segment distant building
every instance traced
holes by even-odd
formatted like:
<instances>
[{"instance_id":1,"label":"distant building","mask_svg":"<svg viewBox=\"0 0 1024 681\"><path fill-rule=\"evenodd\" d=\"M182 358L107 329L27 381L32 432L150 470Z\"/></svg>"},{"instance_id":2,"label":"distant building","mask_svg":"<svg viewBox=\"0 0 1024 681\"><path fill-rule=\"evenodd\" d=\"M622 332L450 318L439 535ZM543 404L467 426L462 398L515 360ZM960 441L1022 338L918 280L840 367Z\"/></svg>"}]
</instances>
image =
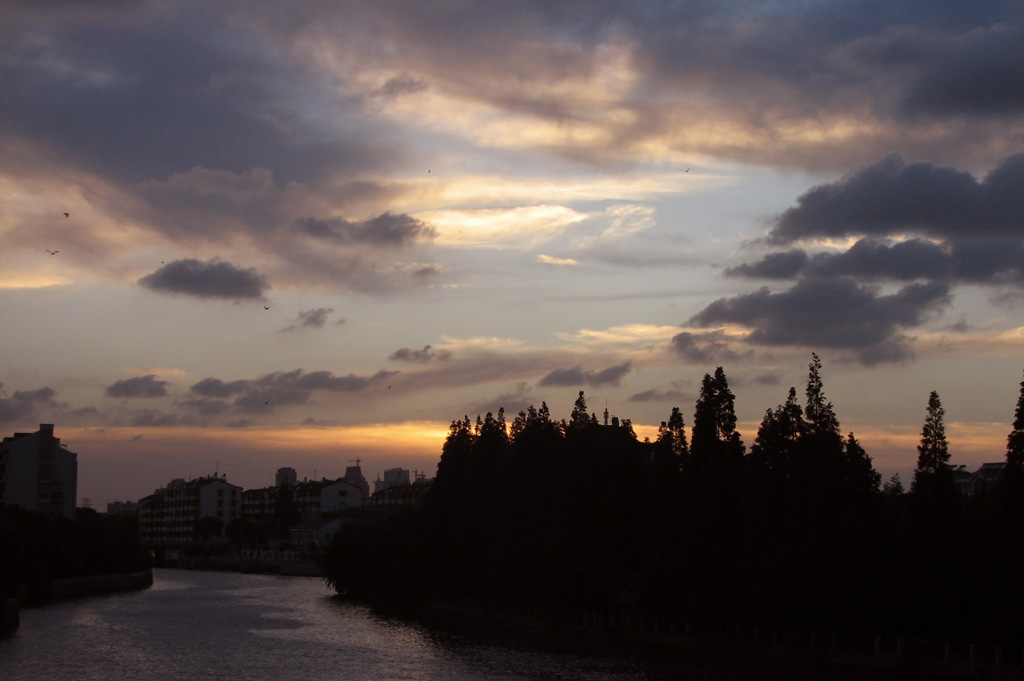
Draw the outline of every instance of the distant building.
<instances>
[{"instance_id":1,"label":"distant building","mask_svg":"<svg viewBox=\"0 0 1024 681\"><path fill-rule=\"evenodd\" d=\"M347 467L343 478L347 481L358 487L362 492L363 498L369 498L370 494L370 490L369 485L362 473L360 465L360 459L355 460L356 465Z\"/></svg>"},{"instance_id":2,"label":"distant building","mask_svg":"<svg viewBox=\"0 0 1024 681\"><path fill-rule=\"evenodd\" d=\"M368 505L369 509L375 511L390 511L417 508L421 506L432 485L433 479L426 479L423 475L418 475L413 484L403 484L390 486L377 491L371 498Z\"/></svg>"},{"instance_id":3,"label":"distant building","mask_svg":"<svg viewBox=\"0 0 1024 681\"><path fill-rule=\"evenodd\" d=\"M362 504L363 490L358 486L345 478L334 480L322 479L318 481L304 481L296 484L294 488L294 499L299 511L303 518L324 514L331 514L360 509Z\"/></svg>"},{"instance_id":4,"label":"distant building","mask_svg":"<svg viewBox=\"0 0 1024 681\"><path fill-rule=\"evenodd\" d=\"M365 497L361 488L343 478L332 480L324 478L320 480L308 480L270 487L245 490L242 494L242 517L247 521L259 522L274 521L279 513L285 510L281 507L286 504L292 507L298 518L303 519L324 514L334 514L360 509ZM281 480L280 471L294 469L280 469L278 479Z\"/></svg>"},{"instance_id":5,"label":"distant building","mask_svg":"<svg viewBox=\"0 0 1024 681\"><path fill-rule=\"evenodd\" d=\"M297 474L295 469L290 467L283 467L278 469L275 478L275 486L279 488L286 485L295 485L297 481Z\"/></svg>"},{"instance_id":6,"label":"distant building","mask_svg":"<svg viewBox=\"0 0 1024 681\"><path fill-rule=\"evenodd\" d=\"M136 517L138 513L138 503L130 501L116 501L107 503L107 515L112 516L119 515L123 516Z\"/></svg>"},{"instance_id":7,"label":"distant building","mask_svg":"<svg viewBox=\"0 0 1024 681\"><path fill-rule=\"evenodd\" d=\"M980 491L997 483L1001 477L1006 464L1002 462L983 463L977 471L970 473L964 465L951 466L956 486L962 495L969 497Z\"/></svg>"},{"instance_id":8,"label":"distant building","mask_svg":"<svg viewBox=\"0 0 1024 681\"><path fill-rule=\"evenodd\" d=\"M374 483L374 494L384 489L399 485L407 485L411 484L410 471L402 468L393 468L384 471L382 480L378 475L378 479Z\"/></svg>"},{"instance_id":9,"label":"distant building","mask_svg":"<svg viewBox=\"0 0 1024 681\"><path fill-rule=\"evenodd\" d=\"M176 479L139 501L140 540L143 545L154 547L175 547L186 546L204 539L204 519L211 518L220 521L218 538L223 538L226 525L241 515L242 488L228 483L224 477L209 476L188 481Z\"/></svg>"},{"instance_id":10,"label":"distant building","mask_svg":"<svg viewBox=\"0 0 1024 681\"><path fill-rule=\"evenodd\" d=\"M74 517L77 497L77 454L68 450L53 434L54 424L40 424L39 430L32 433L15 433L9 437L4 437L0 446L0 503L16 505L52 516Z\"/></svg>"}]
</instances>

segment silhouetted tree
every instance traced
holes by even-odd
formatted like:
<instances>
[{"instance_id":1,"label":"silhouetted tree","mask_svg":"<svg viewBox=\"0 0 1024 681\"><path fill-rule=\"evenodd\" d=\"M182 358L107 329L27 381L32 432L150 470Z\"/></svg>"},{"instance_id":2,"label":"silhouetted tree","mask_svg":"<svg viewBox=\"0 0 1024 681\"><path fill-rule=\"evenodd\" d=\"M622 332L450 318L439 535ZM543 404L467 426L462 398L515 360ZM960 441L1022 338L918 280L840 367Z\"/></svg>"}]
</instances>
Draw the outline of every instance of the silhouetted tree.
<instances>
[{"instance_id":1,"label":"silhouetted tree","mask_svg":"<svg viewBox=\"0 0 1024 681\"><path fill-rule=\"evenodd\" d=\"M1007 436L1006 466L1003 470L1013 475L1024 476L1024 380L1020 384L1020 392L1016 406L1011 432Z\"/></svg>"},{"instance_id":2,"label":"silhouetted tree","mask_svg":"<svg viewBox=\"0 0 1024 681\"><path fill-rule=\"evenodd\" d=\"M897 496L902 495L905 491L902 482L898 473L896 473L882 486L881 490L882 494L890 496Z\"/></svg>"},{"instance_id":3,"label":"silhouetted tree","mask_svg":"<svg viewBox=\"0 0 1024 681\"><path fill-rule=\"evenodd\" d=\"M921 438L918 448L918 457L911 489L912 493L921 490L922 486L940 484L938 480L953 482L948 467L949 455L944 423L944 411L938 393L934 391L930 394L925 422L922 429Z\"/></svg>"},{"instance_id":4,"label":"silhouetted tree","mask_svg":"<svg viewBox=\"0 0 1024 681\"><path fill-rule=\"evenodd\" d=\"M807 429L803 416L803 410L796 400L796 390L791 386L786 402L772 410L767 410L758 430L749 458L756 478L766 481L771 479L778 480L791 479L799 474L802 464L799 450L802 438Z\"/></svg>"},{"instance_id":5,"label":"silhouetted tree","mask_svg":"<svg viewBox=\"0 0 1024 681\"><path fill-rule=\"evenodd\" d=\"M584 392L580 391L573 407L568 425L568 429L577 432L586 430L592 424L592 420L587 410L587 405Z\"/></svg>"},{"instance_id":6,"label":"silhouetted tree","mask_svg":"<svg viewBox=\"0 0 1024 681\"><path fill-rule=\"evenodd\" d=\"M732 465L739 461L745 449L739 435L736 431L735 398L729 387L727 379L722 367L718 367L713 377L706 373L703 379L700 394L696 403L690 450L691 458L696 466L703 467L710 458Z\"/></svg>"},{"instance_id":7,"label":"silhouetted tree","mask_svg":"<svg viewBox=\"0 0 1024 681\"><path fill-rule=\"evenodd\" d=\"M849 490L855 493L869 493L878 491L882 476L873 467L871 458L856 439L851 431L844 443L844 451L847 473L845 481Z\"/></svg>"},{"instance_id":8,"label":"silhouetted tree","mask_svg":"<svg viewBox=\"0 0 1024 681\"><path fill-rule=\"evenodd\" d=\"M689 450L684 419L678 407L673 407L668 421L661 424L658 434L658 441L674 459L677 466L682 467L689 457Z\"/></svg>"}]
</instances>

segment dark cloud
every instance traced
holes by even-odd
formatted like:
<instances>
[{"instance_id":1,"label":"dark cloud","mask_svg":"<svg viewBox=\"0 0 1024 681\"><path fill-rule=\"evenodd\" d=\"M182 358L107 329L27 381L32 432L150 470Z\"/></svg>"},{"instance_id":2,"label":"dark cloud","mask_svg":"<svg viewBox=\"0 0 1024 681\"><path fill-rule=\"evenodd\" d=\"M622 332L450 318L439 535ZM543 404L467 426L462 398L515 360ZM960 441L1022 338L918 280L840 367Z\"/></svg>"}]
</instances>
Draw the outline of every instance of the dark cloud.
<instances>
[{"instance_id":1,"label":"dark cloud","mask_svg":"<svg viewBox=\"0 0 1024 681\"><path fill-rule=\"evenodd\" d=\"M253 269L243 269L226 262L215 259L205 262L189 258L168 263L151 274L140 279L138 284L157 292L189 295L204 298L259 299L269 287L267 280Z\"/></svg>"},{"instance_id":2,"label":"dark cloud","mask_svg":"<svg viewBox=\"0 0 1024 681\"><path fill-rule=\"evenodd\" d=\"M588 371L583 369L578 365L571 368L555 369L541 379L538 385L547 386L587 386L618 385L622 378L631 371L631 362L627 361L622 364L614 366L598 371Z\"/></svg>"},{"instance_id":3,"label":"dark cloud","mask_svg":"<svg viewBox=\"0 0 1024 681\"><path fill-rule=\"evenodd\" d=\"M241 380L226 382L216 378L209 377L198 382L191 386L190 390L196 394L208 397L222 398L226 398L232 395L246 391L251 385L250 381Z\"/></svg>"},{"instance_id":4,"label":"dark cloud","mask_svg":"<svg viewBox=\"0 0 1024 681\"><path fill-rule=\"evenodd\" d=\"M313 98L330 101L338 120L359 110L360 102L311 94L310 74L302 62L282 58L272 46L274 30L260 37L228 15L207 7L176 8L170 15L148 4L145 17L135 21L97 15L85 21L72 14L24 23L21 39L11 34L5 42L5 91L11 95L4 112L7 130L35 144L60 150L66 161L129 185L199 167L237 171L252 168L271 168L285 182L313 180L323 174L358 168L375 169L378 159L394 157L387 138L336 124L329 138L323 122L299 115L295 103Z\"/></svg>"},{"instance_id":5,"label":"dark cloud","mask_svg":"<svg viewBox=\"0 0 1024 681\"><path fill-rule=\"evenodd\" d=\"M903 100L904 110L909 117L925 114L934 117L969 116L980 117L1005 116L1020 116L1024 111L1024 33L1020 25L1012 26L1002 24L970 31L957 41L944 41L918 53L920 75Z\"/></svg>"},{"instance_id":6,"label":"dark cloud","mask_svg":"<svg viewBox=\"0 0 1024 681\"><path fill-rule=\"evenodd\" d=\"M8 397L0 398L0 422L16 422L34 420L38 409L45 407L55 407L59 405L54 399L56 392L48 386L34 390L26 391L15 391Z\"/></svg>"},{"instance_id":7,"label":"dark cloud","mask_svg":"<svg viewBox=\"0 0 1024 681\"><path fill-rule=\"evenodd\" d=\"M106 394L111 397L138 398L153 398L167 395L167 381L159 380L155 375L151 374L117 381L105 389Z\"/></svg>"},{"instance_id":8,"label":"dark cloud","mask_svg":"<svg viewBox=\"0 0 1024 681\"><path fill-rule=\"evenodd\" d=\"M225 400L203 397L190 399L178 401L177 404L193 409L204 415L218 415L228 410L230 406Z\"/></svg>"},{"instance_id":9,"label":"dark cloud","mask_svg":"<svg viewBox=\"0 0 1024 681\"><path fill-rule=\"evenodd\" d=\"M967 172L924 162L907 163L901 155L891 155L878 162L854 172L837 182L816 186L798 198L797 205L782 214L769 234L770 243L789 243L807 239L855 236L892 236L912 234L955 240L982 236L1024 238L1024 192L1019 190L1024 184L1024 155L1013 156L1004 160L980 182Z\"/></svg>"},{"instance_id":10,"label":"dark cloud","mask_svg":"<svg viewBox=\"0 0 1024 681\"><path fill-rule=\"evenodd\" d=\"M324 327L328 316L335 311L331 308L317 308L305 311L300 311L295 323L281 330L288 331L304 328L320 328Z\"/></svg>"},{"instance_id":11,"label":"dark cloud","mask_svg":"<svg viewBox=\"0 0 1024 681\"><path fill-rule=\"evenodd\" d=\"M224 399L236 396L232 403L235 408L248 413L268 412L279 406L307 404L315 391L340 392L358 392L376 383L382 382L399 372L382 370L368 377L351 374L339 376L329 371L304 372L301 368L286 372L275 372L250 380L239 380L227 382L211 377L201 380L191 387L192 392L203 397ZM206 407L217 408L216 400L197 399L191 405L203 411Z\"/></svg>"},{"instance_id":12,"label":"dark cloud","mask_svg":"<svg viewBox=\"0 0 1024 681\"><path fill-rule=\"evenodd\" d=\"M427 83L421 79L411 77L407 73L388 79L383 86L374 93L388 99L410 94L416 94L425 91L428 87Z\"/></svg>"},{"instance_id":13,"label":"dark cloud","mask_svg":"<svg viewBox=\"0 0 1024 681\"><path fill-rule=\"evenodd\" d=\"M320 218L306 217L296 219L293 223L293 228L307 235L342 245L366 245L378 247L397 247L423 240L430 240L436 236L436 230L427 224L408 215L387 212L366 221L355 222L339 218Z\"/></svg>"},{"instance_id":14,"label":"dark cloud","mask_svg":"<svg viewBox=\"0 0 1024 681\"><path fill-rule=\"evenodd\" d=\"M851 278L836 278L821 280L802 280L786 291L774 293L763 287L759 292L716 300L688 321L692 325L738 324L750 329L745 340L760 345L791 345L815 348L834 348L854 350L862 362L901 361L910 357L908 342L902 331L918 326L949 303L949 286L941 283L911 284L890 295L884 295L875 288L860 285Z\"/></svg>"},{"instance_id":15,"label":"dark cloud","mask_svg":"<svg viewBox=\"0 0 1024 681\"><path fill-rule=\"evenodd\" d=\"M731 277L744 277L764 279L791 279L796 277L808 262L808 256L803 250L796 249L786 252L770 253L764 256L760 261L753 263L747 263L725 269L724 274Z\"/></svg>"},{"instance_id":16,"label":"dark cloud","mask_svg":"<svg viewBox=\"0 0 1024 681\"><path fill-rule=\"evenodd\" d=\"M681 332L673 337L670 344L674 352L691 362L704 364L734 360L742 356L730 347L726 336L720 332L713 331L704 333Z\"/></svg>"},{"instance_id":17,"label":"dark cloud","mask_svg":"<svg viewBox=\"0 0 1024 681\"><path fill-rule=\"evenodd\" d=\"M432 361L446 361L450 359L451 355L450 351L444 350L434 350L430 344L424 346L421 350L415 350L408 348L402 348L392 353L389 357L390 360L420 363L424 363Z\"/></svg>"},{"instance_id":18,"label":"dark cloud","mask_svg":"<svg viewBox=\"0 0 1024 681\"><path fill-rule=\"evenodd\" d=\"M953 283L1016 284L1024 283L1024 240L982 238L971 240L959 240L949 244L916 238L897 242L887 239L863 238L842 253L824 252L809 256L801 250L768 254L760 261L730 268L725 271L726 276L768 279L796 279L800 277L820 278L847 276L863 281L877 280L888 281L936 280Z\"/></svg>"},{"instance_id":19,"label":"dark cloud","mask_svg":"<svg viewBox=\"0 0 1024 681\"><path fill-rule=\"evenodd\" d=\"M687 394L677 390L661 391L652 389L634 394L626 400L630 402L645 402L682 403L689 403L695 401L696 395Z\"/></svg>"}]
</instances>

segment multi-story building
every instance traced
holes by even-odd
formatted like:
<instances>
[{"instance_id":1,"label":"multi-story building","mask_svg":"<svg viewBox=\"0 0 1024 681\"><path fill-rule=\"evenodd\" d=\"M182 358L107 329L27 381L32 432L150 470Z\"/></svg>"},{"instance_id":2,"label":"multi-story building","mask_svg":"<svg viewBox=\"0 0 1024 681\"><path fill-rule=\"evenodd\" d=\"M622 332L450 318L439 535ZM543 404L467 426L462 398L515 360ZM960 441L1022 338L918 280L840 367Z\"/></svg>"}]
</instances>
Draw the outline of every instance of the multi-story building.
<instances>
[{"instance_id":1,"label":"multi-story building","mask_svg":"<svg viewBox=\"0 0 1024 681\"><path fill-rule=\"evenodd\" d=\"M77 497L77 454L68 450L54 434L54 424L40 424L39 430L32 433L15 433L9 437L4 437L0 446L0 503L16 505L48 515L74 517Z\"/></svg>"},{"instance_id":2,"label":"multi-story building","mask_svg":"<svg viewBox=\"0 0 1024 681\"><path fill-rule=\"evenodd\" d=\"M318 481L304 481L297 483L293 489L294 498L298 511L303 518L319 515L338 513L361 508L363 496L362 488L344 478L334 480L322 479Z\"/></svg>"},{"instance_id":3,"label":"multi-story building","mask_svg":"<svg viewBox=\"0 0 1024 681\"><path fill-rule=\"evenodd\" d=\"M411 485L410 470L399 468L386 469L383 473L383 480L378 475L378 479L374 482L374 494L393 486L402 485Z\"/></svg>"},{"instance_id":4,"label":"multi-story building","mask_svg":"<svg viewBox=\"0 0 1024 681\"><path fill-rule=\"evenodd\" d=\"M213 534L221 539L224 535L224 529L231 521L241 517L242 488L228 483L224 477L209 476L188 481L176 479L139 501L140 539L144 545L158 547L172 547L192 544Z\"/></svg>"},{"instance_id":5,"label":"multi-story building","mask_svg":"<svg viewBox=\"0 0 1024 681\"><path fill-rule=\"evenodd\" d=\"M360 465L361 461L357 459L353 462L357 465L347 467L343 479L358 487L362 492L362 498L368 498L370 494L370 490L369 485L362 473Z\"/></svg>"},{"instance_id":6,"label":"multi-story building","mask_svg":"<svg viewBox=\"0 0 1024 681\"><path fill-rule=\"evenodd\" d=\"M399 484L389 486L379 490L372 496L368 503L368 508L377 511L394 511L404 509L417 508L422 505L424 499L431 488L433 480L427 479L422 475L417 475L413 483Z\"/></svg>"},{"instance_id":7,"label":"multi-story building","mask_svg":"<svg viewBox=\"0 0 1024 681\"><path fill-rule=\"evenodd\" d=\"M245 490L242 494L242 516L246 521L260 522L276 520L278 514L293 512L298 520L320 515L340 513L360 508L365 498L362 489L344 478L296 481L285 478L283 485ZM279 471L278 480L282 479Z\"/></svg>"}]
</instances>

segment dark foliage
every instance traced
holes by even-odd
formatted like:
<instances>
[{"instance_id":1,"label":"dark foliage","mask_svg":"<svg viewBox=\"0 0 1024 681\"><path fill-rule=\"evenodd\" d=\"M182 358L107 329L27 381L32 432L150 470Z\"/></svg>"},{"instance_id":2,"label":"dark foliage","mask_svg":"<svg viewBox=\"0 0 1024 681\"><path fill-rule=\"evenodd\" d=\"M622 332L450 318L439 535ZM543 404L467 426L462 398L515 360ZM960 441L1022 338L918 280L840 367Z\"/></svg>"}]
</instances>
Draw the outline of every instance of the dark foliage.
<instances>
[{"instance_id":1,"label":"dark foliage","mask_svg":"<svg viewBox=\"0 0 1024 681\"><path fill-rule=\"evenodd\" d=\"M10 505L0 505L0 597L15 595L20 583L26 585L30 598L44 597L53 579L102 574L127 573L145 569L150 566L149 556L139 547L137 524L133 518L102 515L91 509L78 508L74 520L62 517L55 518Z\"/></svg>"},{"instance_id":2,"label":"dark foliage","mask_svg":"<svg viewBox=\"0 0 1024 681\"><path fill-rule=\"evenodd\" d=\"M869 642L875 633L1024 645L1024 626L1018 616L1024 606L1024 494L1005 480L965 500L944 477L947 455L938 396L933 394L920 447L927 475L915 477L914 491L906 494L897 476L880 488L881 478L852 432L843 437L839 420L824 394L820 360L814 355L810 366L803 407L792 387L784 404L767 411L748 454L735 429L734 398L721 367L704 377L689 441L681 412L674 407L654 442L638 441L628 421L601 424L588 411L581 391L568 421L552 421L547 405L521 412L508 426L502 413L452 422L433 487L421 512L351 525L335 540L327 556L328 582L340 591L377 597L467 599L496 608L576 618L586 612L715 629L736 625L818 630ZM1016 456L1011 432L1008 460Z\"/></svg>"}]
</instances>

